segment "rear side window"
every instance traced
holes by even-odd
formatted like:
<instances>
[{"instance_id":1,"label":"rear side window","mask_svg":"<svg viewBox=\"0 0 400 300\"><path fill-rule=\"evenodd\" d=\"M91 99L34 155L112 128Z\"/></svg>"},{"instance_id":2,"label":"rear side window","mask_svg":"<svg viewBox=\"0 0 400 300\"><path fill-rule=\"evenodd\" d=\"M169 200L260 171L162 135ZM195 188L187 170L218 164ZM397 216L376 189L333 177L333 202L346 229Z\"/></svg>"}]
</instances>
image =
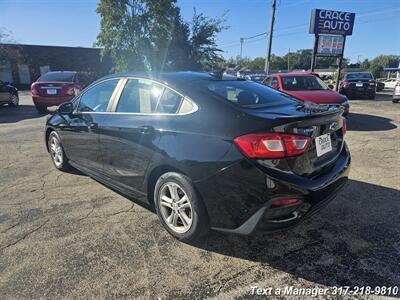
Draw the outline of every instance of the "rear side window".
<instances>
[{"instance_id":1,"label":"rear side window","mask_svg":"<svg viewBox=\"0 0 400 300\"><path fill-rule=\"evenodd\" d=\"M289 96L276 90L267 87L258 83L250 81L241 81L235 80L231 81L225 80L217 81L208 82L207 88L210 92L219 96L239 106L244 107L254 108L277 105L278 104L291 104L296 100Z\"/></svg>"},{"instance_id":2,"label":"rear side window","mask_svg":"<svg viewBox=\"0 0 400 300\"><path fill-rule=\"evenodd\" d=\"M166 88L157 106L156 111L158 113L165 113L172 114L176 113L180 105L182 100L182 96L174 92L167 88Z\"/></svg>"},{"instance_id":3,"label":"rear side window","mask_svg":"<svg viewBox=\"0 0 400 300\"><path fill-rule=\"evenodd\" d=\"M112 80L108 80L98 84L91 88L86 91L80 98L78 107L78 111L83 112L106 112L108 104L111 97L120 79L114 79Z\"/></svg>"},{"instance_id":4,"label":"rear side window","mask_svg":"<svg viewBox=\"0 0 400 300\"><path fill-rule=\"evenodd\" d=\"M74 72L48 72L39 78L39 81L42 82L73 82L73 79L76 73Z\"/></svg>"},{"instance_id":5,"label":"rear side window","mask_svg":"<svg viewBox=\"0 0 400 300\"><path fill-rule=\"evenodd\" d=\"M136 79L130 79L126 83L119 100L117 105L116 112L135 113L151 113L155 112L157 107L158 101L163 92L164 87L158 84L148 80Z\"/></svg>"}]
</instances>

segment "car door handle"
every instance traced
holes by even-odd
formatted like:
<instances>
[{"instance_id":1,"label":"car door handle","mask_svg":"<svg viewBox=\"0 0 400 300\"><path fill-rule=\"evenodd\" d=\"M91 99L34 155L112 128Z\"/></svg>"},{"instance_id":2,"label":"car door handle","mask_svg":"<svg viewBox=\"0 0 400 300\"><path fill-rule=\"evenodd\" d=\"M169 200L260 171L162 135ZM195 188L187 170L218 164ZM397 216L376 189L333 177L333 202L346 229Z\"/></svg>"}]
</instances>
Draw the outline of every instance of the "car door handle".
<instances>
[{"instance_id":1,"label":"car door handle","mask_svg":"<svg viewBox=\"0 0 400 300\"><path fill-rule=\"evenodd\" d=\"M96 123L89 123L88 127L91 129L97 129L98 128L98 124Z\"/></svg>"},{"instance_id":2,"label":"car door handle","mask_svg":"<svg viewBox=\"0 0 400 300\"><path fill-rule=\"evenodd\" d=\"M139 129L140 133L147 134L153 133L154 131L154 127L150 126L143 126L139 127Z\"/></svg>"}]
</instances>

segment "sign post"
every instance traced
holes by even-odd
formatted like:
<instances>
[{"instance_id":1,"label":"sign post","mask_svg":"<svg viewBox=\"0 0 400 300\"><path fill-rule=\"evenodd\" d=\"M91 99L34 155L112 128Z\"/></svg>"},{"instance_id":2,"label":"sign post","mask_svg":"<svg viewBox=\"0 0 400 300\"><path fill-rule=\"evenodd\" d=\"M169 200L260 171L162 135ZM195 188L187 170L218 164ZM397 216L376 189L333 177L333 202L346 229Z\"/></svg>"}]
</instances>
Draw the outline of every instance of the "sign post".
<instances>
[{"instance_id":1,"label":"sign post","mask_svg":"<svg viewBox=\"0 0 400 300\"><path fill-rule=\"evenodd\" d=\"M336 90L338 90L339 81L342 65L345 42L347 35L352 35L355 17L355 13L317 9L313 9L311 15L309 33L314 34L315 38L311 64L311 71L314 71L316 62L318 56L331 57L336 57L339 59L336 82Z\"/></svg>"}]
</instances>

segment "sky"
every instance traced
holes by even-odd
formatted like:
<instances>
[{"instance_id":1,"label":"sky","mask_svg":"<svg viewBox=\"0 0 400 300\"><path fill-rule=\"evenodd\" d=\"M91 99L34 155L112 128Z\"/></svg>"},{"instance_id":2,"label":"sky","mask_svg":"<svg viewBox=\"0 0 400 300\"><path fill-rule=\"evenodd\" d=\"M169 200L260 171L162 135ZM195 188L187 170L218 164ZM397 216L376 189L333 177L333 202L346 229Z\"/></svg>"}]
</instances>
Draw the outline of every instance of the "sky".
<instances>
[{"instance_id":1,"label":"sky","mask_svg":"<svg viewBox=\"0 0 400 300\"><path fill-rule=\"evenodd\" d=\"M277 0L277 5L275 27L272 46L272 52L278 55L285 55L289 50L293 52L299 49L312 48L314 37L308 31L311 9L316 8L338 10L356 13L353 35L347 38L344 55L354 61L369 59L381 54L389 54L400 55L400 0ZM98 1L94 0L0 0L0 28L5 29L15 42L23 44L46 45L92 47L100 28L100 18L95 11ZM183 17L188 22L192 18L194 9L211 17L220 17L226 14L226 21L225 25L229 28L220 33L217 38L219 47L224 51L223 56L227 58L239 56L240 50L240 38L253 36L268 31L271 14L271 0L177 0ZM267 50L267 39L265 35L245 41L243 48L243 55L252 58L265 55Z\"/></svg>"}]
</instances>

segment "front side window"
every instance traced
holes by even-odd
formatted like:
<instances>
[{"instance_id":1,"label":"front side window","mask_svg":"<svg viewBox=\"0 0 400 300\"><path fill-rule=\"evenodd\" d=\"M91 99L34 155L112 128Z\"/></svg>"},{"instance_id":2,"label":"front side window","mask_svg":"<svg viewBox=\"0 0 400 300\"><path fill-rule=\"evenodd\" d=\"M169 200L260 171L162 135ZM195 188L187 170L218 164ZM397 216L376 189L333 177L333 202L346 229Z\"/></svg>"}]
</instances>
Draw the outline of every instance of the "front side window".
<instances>
[{"instance_id":1,"label":"front side window","mask_svg":"<svg viewBox=\"0 0 400 300\"><path fill-rule=\"evenodd\" d=\"M308 75L310 76L287 76L281 77L283 89L288 91L307 90L327 90L328 88L324 82L319 78L318 77L313 75Z\"/></svg>"},{"instance_id":2,"label":"front side window","mask_svg":"<svg viewBox=\"0 0 400 300\"><path fill-rule=\"evenodd\" d=\"M77 110L81 112L106 112L108 104L111 97L120 79L111 79L113 80L108 80L98 84L91 88L86 91L80 98L79 104Z\"/></svg>"}]
</instances>

